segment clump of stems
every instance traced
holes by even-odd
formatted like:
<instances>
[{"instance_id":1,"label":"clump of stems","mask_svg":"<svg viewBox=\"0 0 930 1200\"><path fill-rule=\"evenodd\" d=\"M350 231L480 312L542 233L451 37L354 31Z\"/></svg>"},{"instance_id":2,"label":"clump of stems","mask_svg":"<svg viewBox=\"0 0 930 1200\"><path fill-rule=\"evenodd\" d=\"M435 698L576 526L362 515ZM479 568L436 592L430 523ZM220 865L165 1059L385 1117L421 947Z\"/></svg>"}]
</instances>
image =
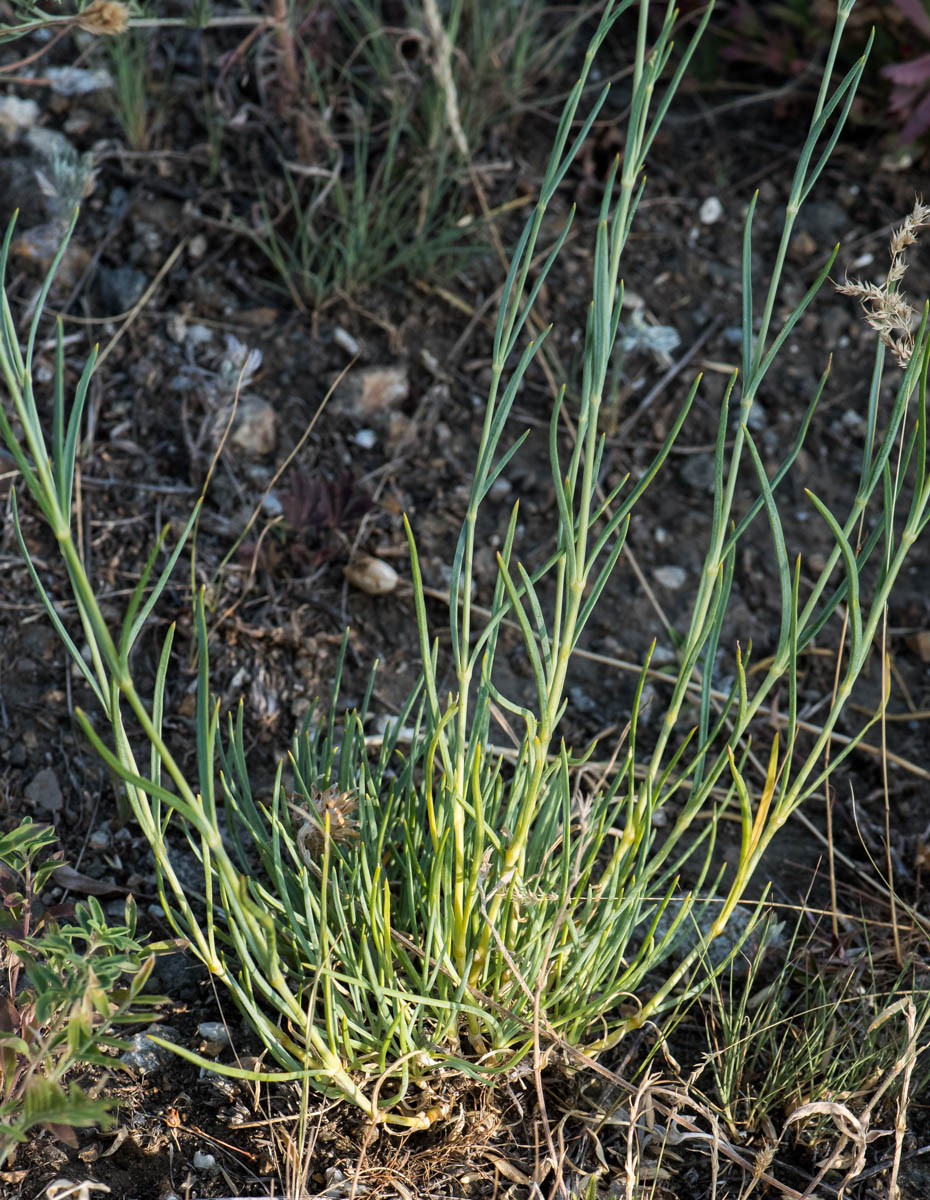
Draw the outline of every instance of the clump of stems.
<instances>
[{"instance_id":1,"label":"clump of stems","mask_svg":"<svg viewBox=\"0 0 930 1200\"><path fill-rule=\"evenodd\" d=\"M336 716L341 663L331 696L297 734L270 792L256 793L247 768L243 709L223 719L212 691L204 596L193 598L198 657L197 778L188 778L164 736L165 699L174 628L164 638L151 697L141 695L132 671L131 652L192 531L199 505L172 552L154 548L118 630L110 630L82 563L72 532L72 489L83 406L94 363L89 361L67 409L60 326L51 435L46 441L33 391L32 360L47 283L22 354L4 295L0 362L13 406L0 427L30 493L56 538L79 615L80 633L67 630L37 573L13 511L21 549L48 613L100 709L106 737L82 711L77 717L98 754L122 780L130 805L155 854L160 900L170 922L236 1002L280 1069L264 1077L308 1079L322 1093L350 1098L375 1120L423 1129L436 1115L428 1093L409 1086L454 1071L489 1081L519 1066L538 1042L597 1053L706 985L705 947L725 930L775 833L855 748L856 737L824 767L824 752L866 661L887 599L928 516L930 484L926 467L926 377L930 345L924 316L890 410L877 419L886 346L877 347L859 487L844 516L810 496L835 545L802 598L800 563L790 561L776 496L802 445L828 379L825 370L784 460L770 478L750 432L749 417L760 386L830 271L830 260L779 329L773 328L792 226L840 136L866 61L864 57L834 86L832 69L852 0L841 2L822 83L786 207L782 236L758 308L752 265L754 198L746 215L742 269L742 365L727 389L719 416L711 529L703 567L656 741L641 755L638 738L644 667L619 767L579 806L573 782L594 748L575 750L559 738L572 656L621 556L632 513L661 470L701 382L696 379L665 441L637 483L598 494L604 447L599 421L623 306L621 262L644 189L644 162L710 14L709 9L673 71L671 4L650 47L648 0L608 3L563 113L537 203L520 238L505 282L493 345L491 384L467 511L453 557L449 614L454 687L440 691L439 646L432 638L414 531L408 527L422 679L373 754L364 734L374 683L355 714ZM530 568L518 559L516 505L502 534L489 617L480 619L473 597L479 511L522 444L505 442L514 398L547 333L523 341L536 298L564 245L571 218L545 255L538 249L546 211L609 96L604 87L582 117L597 49L628 10L635 16L633 90L624 150L608 174L594 237L594 265L574 439L566 452L556 402L548 441L557 523L550 559ZM757 675L737 647L732 688L722 697L712 687L740 544L764 515L778 579L781 619L775 650ZM843 617L849 631L834 701L813 744L802 748L797 713L797 659L834 618ZM516 622L532 675L531 699L505 694L494 665L503 622ZM737 811L742 845L729 883L718 896L713 851L721 817ZM758 768L748 740L760 714L779 695L786 699L785 729ZM176 871L177 833L202 867L203 893L192 897ZM518 733L517 751L507 758L493 746L492 723L500 712ZM737 486L749 477L758 497L741 520L733 512ZM144 735L148 760L137 759L129 733Z\"/></svg>"}]
</instances>

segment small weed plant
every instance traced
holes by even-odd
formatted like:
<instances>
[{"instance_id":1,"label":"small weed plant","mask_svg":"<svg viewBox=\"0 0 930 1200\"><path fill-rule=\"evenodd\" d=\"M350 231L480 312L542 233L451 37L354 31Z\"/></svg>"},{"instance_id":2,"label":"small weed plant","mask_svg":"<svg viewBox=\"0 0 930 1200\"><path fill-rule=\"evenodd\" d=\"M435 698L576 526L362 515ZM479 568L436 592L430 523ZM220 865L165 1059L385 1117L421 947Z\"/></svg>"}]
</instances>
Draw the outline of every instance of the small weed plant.
<instances>
[{"instance_id":1,"label":"small weed plant","mask_svg":"<svg viewBox=\"0 0 930 1200\"><path fill-rule=\"evenodd\" d=\"M464 201L471 192L487 207L481 175L473 163L495 121L514 118L529 91L565 53L587 12L583 7L548 30L546 6L539 1L489 6L473 0L451 6L444 26L435 0L401 5L402 20L380 0L336 5L318 14L303 39L291 34L304 66L294 80L302 100L293 118L297 127L298 161L284 161L281 180L274 186L258 183L263 218L257 229L240 223L238 231L251 238L278 272L295 301L317 308L336 296L399 277L420 278L442 269L449 271L479 250L473 235L480 222Z\"/></svg>"},{"instance_id":2,"label":"small weed plant","mask_svg":"<svg viewBox=\"0 0 930 1200\"><path fill-rule=\"evenodd\" d=\"M711 533L656 738L646 752L639 743L639 707L648 661L615 772L583 797L574 784L593 747L574 749L559 738L572 655L621 555L631 515L661 470L701 383L696 380L666 439L643 475L603 496L598 489L604 445L599 422L621 316L623 256L644 188L643 166L710 13L673 65L673 8L641 0L608 3L561 116L541 190L506 275L493 345L490 388L470 495L452 563L447 650L432 635L413 529L408 531L422 680L373 753L363 733L374 682L356 713L338 717L337 688L306 721L270 789L257 790L249 776L243 710L224 716L212 694L204 596L193 601L198 659L196 777L190 779L165 740L166 698L174 629L163 639L152 695L139 691L132 651L195 525L198 505L177 545L155 547L118 628L109 625L82 563L73 532L72 495L83 408L95 362L90 359L67 404L61 332L49 435L43 430L32 374L41 302L21 347L8 302L3 298L0 361L9 395L0 426L28 491L56 538L80 620L66 627L19 532L21 550L50 617L100 710L77 717L98 754L123 782L130 805L155 854L160 901L173 927L235 1001L279 1068L264 1077L308 1080L320 1093L351 1099L375 1122L425 1129L445 1110L437 1098L446 1076L463 1075L489 1082L563 1056L596 1055L706 986L706 948L727 928L773 837L857 745L824 755L854 685L869 658L889 595L927 521L926 381L930 344L924 315L904 369L895 366L894 402L878 411L886 375L886 346L880 340L863 402L868 424L858 489L842 513L809 496L834 545L802 591L800 562L790 559L779 513L779 491L799 452L828 380L825 371L781 465L767 472L748 420L760 388L833 266L833 255L798 304L787 306L780 285L797 214L825 168L851 107L865 58L836 83L832 78L840 37L854 2L842 0L821 84L794 177L778 249L763 278L753 260L754 200L746 213L742 267L742 360L726 391L718 419ZM522 447L508 435L514 397L547 336L532 332L533 304L564 244L569 225L545 248L542 238L549 205L609 99L605 86L587 106L595 56L622 16L632 25L633 71L624 151L608 174L594 240L592 289L570 446L561 435L562 396L553 409L549 445L555 516L549 560L528 568L519 560L517 505L501 532L494 594L475 600L479 514L491 488ZM750 674L749 652L721 644L738 554L751 526L754 539L766 529L779 583L781 621L772 655ZM797 721L798 656L828 633L842 639L840 675L820 732L804 743ZM506 694L494 664L503 623L515 623L532 676L532 699ZM715 867L715 838L724 812L736 813L742 831L738 859L724 887ZM759 771L748 745L758 720L778 698L786 724ZM181 882L171 844L176 831L200 862L204 890L197 897ZM714 663L729 653L734 681L722 703L713 688ZM493 746L498 722L515 732L516 750L505 756ZM734 498L750 482L756 501L738 518Z\"/></svg>"},{"instance_id":3,"label":"small weed plant","mask_svg":"<svg viewBox=\"0 0 930 1200\"><path fill-rule=\"evenodd\" d=\"M122 923L108 922L97 899L45 909L39 896L63 865L60 855L49 857L44 853L56 839L53 830L27 821L0 838L0 888L3 896L0 924L0 1165L8 1160L34 1127L44 1127L74 1146L73 1128L107 1123L111 1101L86 1094L75 1082L66 1087L66 1078L89 1066L122 1069L114 1053L129 1046L112 1032L119 1025L149 1021L161 998L143 993L159 946L144 947L135 936L135 904L128 898Z\"/></svg>"}]
</instances>

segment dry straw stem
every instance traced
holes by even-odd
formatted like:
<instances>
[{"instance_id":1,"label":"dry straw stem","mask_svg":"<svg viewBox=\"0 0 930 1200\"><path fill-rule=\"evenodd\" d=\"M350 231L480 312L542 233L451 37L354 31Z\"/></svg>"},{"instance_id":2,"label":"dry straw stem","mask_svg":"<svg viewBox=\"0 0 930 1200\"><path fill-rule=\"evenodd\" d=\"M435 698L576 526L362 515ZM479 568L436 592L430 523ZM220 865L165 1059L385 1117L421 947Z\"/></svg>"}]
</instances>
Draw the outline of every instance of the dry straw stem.
<instances>
[{"instance_id":1,"label":"dry straw stem","mask_svg":"<svg viewBox=\"0 0 930 1200\"><path fill-rule=\"evenodd\" d=\"M435 0L424 0L424 16L429 34L433 42L434 72L444 96L446 116L455 145L460 155L466 162L470 160L469 146L461 122L458 105L457 92L451 69L452 45L444 27Z\"/></svg>"},{"instance_id":2,"label":"dry straw stem","mask_svg":"<svg viewBox=\"0 0 930 1200\"><path fill-rule=\"evenodd\" d=\"M856 297L864 310L867 323L877 331L883 343L891 349L899 365L906 368L914 350L913 326L917 323L918 315L906 296L898 287L907 269L904 253L905 248L916 243L919 230L930 222L930 206L926 205L918 198L912 211L893 235L890 243L891 261L885 280L882 284L869 283L858 279L836 287L839 293Z\"/></svg>"}]
</instances>

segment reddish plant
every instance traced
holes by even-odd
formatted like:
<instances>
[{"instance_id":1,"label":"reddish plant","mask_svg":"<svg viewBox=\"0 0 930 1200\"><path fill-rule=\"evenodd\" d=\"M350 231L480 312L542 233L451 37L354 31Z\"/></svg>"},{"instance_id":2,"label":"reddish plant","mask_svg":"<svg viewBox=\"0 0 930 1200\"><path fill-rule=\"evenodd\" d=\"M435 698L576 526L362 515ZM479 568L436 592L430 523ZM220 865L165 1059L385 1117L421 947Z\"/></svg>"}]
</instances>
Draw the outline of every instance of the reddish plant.
<instances>
[{"instance_id":1,"label":"reddish plant","mask_svg":"<svg viewBox=\"0 0 930 1200\"><path fill-rule=\"evenodd\" d=\"M889 102L889 109L892 114L905 119L900 134L901 141L907 143L915 141L930 128L930 52L910 60L885 66L881 73L892 82L893 86ZM920 0L895 0L896 7L930 43L930 16Z\"/></svg>"}]
</instances>

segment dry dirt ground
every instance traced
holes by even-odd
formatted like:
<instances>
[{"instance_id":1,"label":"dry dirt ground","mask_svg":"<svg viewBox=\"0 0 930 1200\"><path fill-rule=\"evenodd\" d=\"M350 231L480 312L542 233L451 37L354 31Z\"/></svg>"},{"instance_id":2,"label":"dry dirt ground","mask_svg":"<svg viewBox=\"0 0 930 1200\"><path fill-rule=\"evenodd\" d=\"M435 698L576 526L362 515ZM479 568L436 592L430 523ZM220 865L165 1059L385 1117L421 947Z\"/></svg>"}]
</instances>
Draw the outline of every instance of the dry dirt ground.
<instances>
[{"instance_id":1,"label":"dry dirt ground","mask_svg":"<svg viewBox=\"0 0 930 1200\"><path fill-rule=\"evenodd\" d=\"M244 347L262 352L240 400L253 419L221 453L200 524L195 572L208 591L215 689L227 708L244 698L255 777L267 780L314 696L327 693L344 629L351 628L342 704L359 700L373 659L380 660L373 710L392 715L417 677L418 661L402 513L415 528L436 627L477 444L501 268L490 249L442 281L401 277L312 311L298 311L267 261L231 227L230 212L254 216L254 197L236 183L260 165L269 128L244 68L232 81L203 69L192 45L183 44L174 86L189 93L162 107L148 150L130 153L100 96L64 99L34 87L43 126L66 131L81 152L96 146L96 180L75 232L76 253L49 302L63 317L71 382L96 342L107 354L93 381L80 465L78 517L84 557L115 620L162 525L180 529L201 487L229 410ZM633 350L618 364L603 482L643 466L665 434L697 370L705 380L667 470L635 515L626 553L583 643L595 656L638 665L653 639L670 652L668 627L684 624L709 524L709 466L720 398L738 354L740 235L747 201L759 189L755 245L760 272L771 260L814 86L804 80L774 101L761 88L685 89L656 144L623 275L646 323L674 327L681 342L667 354ZM69 862L122 895L131 888L153 934L169 934L158 921L151 855L132 825L120 825L113 785L75 729L72 706L87 701L36 601L15 544L7 500L14 472L0 474L5 519L0 547L0 821L9 829L25 814L54 824ZM190 1064L169 1058L149 1072L107 1082L124 1100L113 1131L78 1130L76 1148L39 1134L0 1175L0 1195L33 1198L54 1178L99 1181L124 1200L266 1195L283 1187L281 1148L267 1119L293 1109L294 1098L202 1076ZM842 510L856 486L873 341L853 301L824 286L757 406L757 437L770 464L786 451L830 354L834 363L825 396L783 501L788 550L814 562L829 543L802 489ZM466 1125L368 1149L357 1195L527 1195L540 1137L532 1092L463 1098ZM924 158L905 171L883 166L882 130L851 126L799 223L786 270L785 301L799 299L836 241L843 243L835 272L883 273L889 236L925 185ZM893 661L890 794L895 882L904 899L926 912L917 854L927 832L930 567L926 549L915 555L888 612L888 645ZM578 202L575 228L538 308L566 379L577 378L599 184L615 149L623 86L554 207L556 218ZM490 580L495 534L519 495L525 561L547 555L555 523L545 444L551 393L542 371L534 371L518 398L512 428L532 433L486 513L480 568ZM886 859L880 759L862 751L838 782L834 816L841 903L888 916L863 879ZM636 674L591 658L576 665L564 730L572 743L619 733L627 722ZM194 744L188 578L181 568L134 660L144 689L166 623L179 627L167 709L176 746ZM535 193L553 112L541 106L492 131L485 182L495 203ZM779 617L773 559L763 524L738 564L730 644L752 640L759 660L774 644ZM200 1022L227 1019L238 1052L251 1052L249 1033L196 966L178 955L160 965L156 986L172 998L163 1020L196 1049ZM769 863L774 900L826 902L822 809L786 830ZM350 1112L330 1107L315 1113L310 1194L347 1195L365 1131ZM211 175L206 135L189 102L200 83L237 90L227 103L245 115ZM709 1162L702 1150L677 1149L655 1194L680 1199L709 1195ZM13 141L2 208L23 205L22 228L43 219L28 149ZM342 568L361 551L392 563L402 580L392 594L372 597L349 585ZM25 536L52 593L66 600L51 538L27 505ZM7 283L15 312L27 310L40 276L35 254L16 257ZM830 685L831 660L812 658L804 664L800 698L813 718ZM801 1192L812 1170L800 1148L772 1168ZM359 372L390 370L386 394L364 410ZM906 287L918 299L930 292L927 255L917 247ZM920 1155L904 1166L902 1196L930 1195ZM568 1159L591 1157L583 1121L564 1125ZM879 696L875 666L845 727L850 731ZM625 1133L604 1141L609 1178L622 1179ZM288 524L262 499L284 457L305 440L274 488ZM550 1105L558 1116L574 1104L571 1082L553 1080ZM515 639L505 660L515 689L529 675ZM924 1095L913 1108L914 1152L928 1142ZM501 243L514 245L525 209L498 218ZM50 339L38 353L40 385L53 365ZM318 416L319 405L346 366L351 374ZM719 198L719 220L701 220L702 203ZM877 1174L854 1195L883 1194ZM242 544L232 549L257 506L260 512ZM215 1166L195 1168L196 1153L212 1154ZM618 45L603 70L625 65Z\"/></svg>"}]
</instances>

